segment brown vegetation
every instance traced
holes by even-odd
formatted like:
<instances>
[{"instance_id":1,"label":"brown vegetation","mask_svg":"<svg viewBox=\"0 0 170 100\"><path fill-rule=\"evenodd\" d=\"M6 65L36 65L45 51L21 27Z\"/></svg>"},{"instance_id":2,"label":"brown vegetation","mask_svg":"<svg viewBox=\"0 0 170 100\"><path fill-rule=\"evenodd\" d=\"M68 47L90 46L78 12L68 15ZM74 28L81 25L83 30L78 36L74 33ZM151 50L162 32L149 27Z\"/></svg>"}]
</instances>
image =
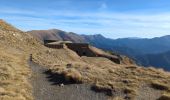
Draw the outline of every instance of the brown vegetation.
<instances>
[{"instance_id":1,"label":"brown vegetation","mask_svg":"<svg viewBox=\"0 0 170 100\"><path fill-rule=\"evenodd\" d=\"M2 31L0 27L0 59L0 100L9 100L13 99L18 100L32 100L31 89L30 85L27 79L31 73L27 63L30 54L34 55L33 56L33 61L50 69L50 72L64 75L66 80L73 80L77 82L81 82L91 84L94 90L103 92L112 97L109 99L118 100L124 100L128 99L132 100L141 95L144 90L141 89L142 86L147 86L151 89L160 91L162 94L166 92L168 94L170 93L169 89L170 83L170 74L160 69L156 69L151 67L147 68L141 67L130 63L128 64L117 64L105 58L99 57L80 57L74 52L66 48L60 49L50 49L41 45L38 41L28 34L23 32L9 31L3 29ZM161 98L166 98L163 94ZM12 29L7 29L10 30Z\"/></svg>"},{"instance_id":2,"label":"brown vegetation","mask_svg":"<svg viewBox=\"0 0 170 100\"><path fill-rule=\"evenodd\" d=\"M166 84L162 82L153 82L152 81L151 86L156 89L163 90L167 91L170 90L170 88L169 84Z\"/></svg>"},{"instance_id":3,"label":"brown vegetation","mask_svg":"<svg viewBox=\"0 0 170 100\"><path fill-rule=\"evenodd\" d=\"M22 58L23 58L21 54L17 54L17 53L12 54L3 49L0 49L0 55L1 53L0 60L0 93L0 100L32 100L31 87L29 84L27 79L25 78L27 77L31 74L25 62L24 63Z\"/></svg>"},{"instance_id":4,"label":"brown vegetation","mask_svg":"<svg viewBox=\"0 0 170 100\"><path fill-rule=\"evenodd\" d=\"M15 31L19 32L20 30L17 29L11 25L7 23L1 19L0 20L0 28L1 30L10 31Z\"/></svg>"},{"instance_id":5,"label":"brown vegetation","mask_svg":"<svg viewBox=\"0 0 170 100\"><path fill-rule=\"evenodd\" d=\"M170 100L170 94L166 93L165 93L157 100Z\"/></svg>"}]
</instances>

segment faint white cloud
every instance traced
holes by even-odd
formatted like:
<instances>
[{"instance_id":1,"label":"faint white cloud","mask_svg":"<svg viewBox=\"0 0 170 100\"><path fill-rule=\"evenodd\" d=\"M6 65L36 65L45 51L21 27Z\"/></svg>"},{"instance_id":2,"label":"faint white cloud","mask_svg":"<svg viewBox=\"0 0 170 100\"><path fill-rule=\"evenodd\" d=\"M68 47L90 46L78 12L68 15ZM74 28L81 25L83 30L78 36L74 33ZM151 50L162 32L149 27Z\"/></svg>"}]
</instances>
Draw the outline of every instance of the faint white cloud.
<instances>
[{"instance_id":1,"label":"faint white cloud","mask_svg":"<svg viewBox=\"0 0 170 100\"><path fill-rule=\"evenodd\" d=\"M116 38L123 37L149 37L160 36L168 34L170 34L170 14L168 11L167 13L147 14L128 13L103 12L91 12L87 13L83 12L76 12L65 10L59 11L51 10L51 9L43 11L44 12L38 13L41 11L36 11L20 9L8 8L2 8L4 9L0 9L0 18L2 18L10 22L23 30L40 29L57 28L62 29L67 31L71 31L79 33L90 33L88 34L102 33L107 36L108 37ZM106 9L107 5L103 3L102 8Z\"/></svg>"},{"instance_id":2,"label":"faint white cloud","mask_svg":"<svg viewBox=\"0 0 170 100\"><path fill-rule=\"evenodd\" d=\"M1 8L0 10L0 14L28 14L26 15L30 14L28 15L33 15L37 13L34 11L22 9L11 8L9 7L4 7L6 8Z\"/></svg>"}]
</instances>

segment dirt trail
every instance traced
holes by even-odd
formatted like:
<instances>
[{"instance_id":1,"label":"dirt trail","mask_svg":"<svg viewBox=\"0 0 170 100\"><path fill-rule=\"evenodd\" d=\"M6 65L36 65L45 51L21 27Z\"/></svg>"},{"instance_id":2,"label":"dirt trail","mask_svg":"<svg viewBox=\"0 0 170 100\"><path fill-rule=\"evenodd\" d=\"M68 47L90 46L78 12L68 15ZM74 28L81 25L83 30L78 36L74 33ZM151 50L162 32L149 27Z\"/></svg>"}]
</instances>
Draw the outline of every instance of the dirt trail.
<instances>
[{"instance_id":1,"label":"dirt trail","mask_svg":"<svg viewBox=\"0 0 170 100\"><path fill-rule=\"evenodd\" d=\"M29 64L31 68L33 73L33 77L31 79L31 83L33 87L33 93L35 100L107 100L107 96L101 93L97 93L92 91L90 86L85 84L73 84L64 82L62 76L56 75L54 75L48 72L47 69L32 62L29 62ZM62 83L66 84L62 87L63 86L58 86Z\"/></svg>"},{"instance_id":2,"label":"dirt trail","mask_svg":"<svg viewBox=\"0 0 170 100\"><path fill-rule=\"evenodd\" d=\"M138 91L139 91L139 94L136 98L136 100L159 100L159 99L161 96L161 91L159 90L157 90L148 86L149 85L141 85Z\"/></svg>"}]
</instances>

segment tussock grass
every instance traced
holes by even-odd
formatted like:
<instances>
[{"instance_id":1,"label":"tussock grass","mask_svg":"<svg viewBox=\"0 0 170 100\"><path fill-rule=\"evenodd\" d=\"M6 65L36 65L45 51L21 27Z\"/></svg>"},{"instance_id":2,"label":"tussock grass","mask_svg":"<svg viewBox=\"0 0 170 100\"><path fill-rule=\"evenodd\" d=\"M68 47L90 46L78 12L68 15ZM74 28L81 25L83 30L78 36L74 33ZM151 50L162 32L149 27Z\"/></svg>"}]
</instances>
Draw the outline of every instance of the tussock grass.
<instances>
[{"instance_id":1,"label":"tussock grass","mask_svg":"<svg viewBox=\"0 0 170 100\"><path fill-rule=\"evenodd\" d=\"M69 77L73 77L74 79L78 79L79 81L79 78L75 78L74 73L72 76L72 71L69 70L72 69L76 70L76 73L80 73L81 75L81 81L84 83L88 83L92 84L92 90L96 91L97 92L102 92L114 98L115 100L115 96L120 98L122 99L126 99L135 100L135 99L139 94L140 96L141 89L139 92L139 88L143 85L145 85L149 87L150 85L153 84L153 80L161 82L159 83L161 84L166 84L164 88L164 86L164 85L157 86L163 88L159 91L167 91L167 90L166 86L170 85L170 79L169 81L170 76L169 73L167 73L162 70L158 70L154 68L150 67L151 68L146 68L140 67L136 65L132 65L116 64L107 60L108 59L100 58L83 57L81 62L78 62L74 61L71 63L72 67L67 67L67 64L60 66L51 67L51 70L55 73L59 73L63 72L67 74L64 75L67 76L69 72L70 73ZM152 87L150 87L150 88L154 88Z\"/></svg>"},{"instance_id":2,"label":"tussock grass","mask_svg":"<svg viewBox=\"0 0 170 100\"><path fill-rule=\"evenodd\" d=\"M82 81L82 77L80 73L78 73L80 72L75 69L69 69L67 70L62 71L64 72L60 72L60 74L64 75L66 80L68 81L72 81L77 83L81 83Z\"/></svg>"},{"instance_id":3,"label":"tussock grass","mask_svg":"<svg viewBox=\"0 0 170 100\"><path fill-rule=\"evenodd\" d=\"M91 89L96 92L102 92L109 96L113 96L113 92L111 88L109 87L105 87L101 85L97 84L96 84L92 86Z\"/></svg>"},{"instance_id":4,"label":"tussock grass","mask_svg":"<svg viewBox=\"0 0 170 100\"><path fill-rule=\"evenodd\" d=\"M57 50L58 49L50 49L43 46L35 39L31 36L25 33L11 30L9 25L5 24L5 29L3 24L0 28L0 45L1 43L0 50L0 100L33 100L32 95L31 87L27 79L30 76L31 72L27 64L26 63L29 58L29 54L33 54L33 61L37 63L50 69L51 72L64 75L65 79L69 81L69 80L73 80L77 82L81 82L89 84L92 84L95 90L110 94L111 98L109 99L121 100L128 99L132 100L136 98L142 92L145 90L138 89L143 85L149 86L152 84L153 86L149 88L154 89L159 88L159 91L170 93L168 86L170 86L170 74L160 69L156 69L152 67L146 68L135 65L130 62L128 58L122 59L124 63L120 64L116 64L105 58L95 57L80 57L74 52L66 48ZM157 81L160 83L153 83L153 81ZM72 66L68 66L69 63Z\"/></svg>"},{"instance_id":5,"label":"tussock grass","mask_svg":"<svg viewBox=\"0 0 170 100\"><path fill-rule=\"evenodd\" d=\"M32 100L31 88L27 80L26 79L29 75L30 74L29 69L27 69L26 65L23 61L22 63L22 59L19 58L21 55L16 56L16 54L12 55L13 54L10 54L4 50L1 49L0 52L1 56L0 57L0 90L0 100Z\"/></svg>"},{"instance_id":6,"label":"tussock grass","mask_svg":"<svg viewBox=\"0 0 170 100\"><path fill-rule=\"evenodd\" d=\"M170 100L170 93L165 93L157 100Z\"/></svg>"},{"instance_id":7,"label":"tussock grass","mask_svg":"<svg viewBox=\"0 0 170 100\"><path fill-rule=\"evenodd\" d=\"M166 90L166 91L170 90L170 88L169 84L166 84L162 82L157 81L153 81L151 84L152 87L159 90Z\"/></svg>"}]
</instances>

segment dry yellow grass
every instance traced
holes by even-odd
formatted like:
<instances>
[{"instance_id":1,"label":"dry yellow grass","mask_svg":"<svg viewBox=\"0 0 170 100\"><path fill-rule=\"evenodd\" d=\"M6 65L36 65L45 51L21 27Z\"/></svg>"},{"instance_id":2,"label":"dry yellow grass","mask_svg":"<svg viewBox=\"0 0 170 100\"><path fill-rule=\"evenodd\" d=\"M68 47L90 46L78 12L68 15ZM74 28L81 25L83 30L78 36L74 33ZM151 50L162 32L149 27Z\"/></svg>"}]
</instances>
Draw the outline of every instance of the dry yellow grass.
<instances>
[{"instance_id":1,"label":"dry yellow grass","mask_svg":"<svg viewBox=\"0 0 170 100\"><path fill-rule=\"evenodd\" d=\"M33 61L48 68L54 73L60 74L64 75L66 79L70 80L74 80L78 82L82 81L81 82L93 85L94 89L105 93L111 96L113 100L122 100L126 99L135 100L138 95L142 95L140 93L144 91L140 89L144 84L150 88L161 91L162 93L166 92L169 93L170 79L170 74L160 69L150 68L146 68L140 67L136 65L120 64L116 64L105 58L101 58L95 57L94 58L88 57L80 57L74 52L66 48L62 49L50 49L43 46L35 39L31 36L25 33L18 31L12 31L11 27L8 27L7 31L0 29L0 45L1 43L0 52L0 100L32 100L32 93L30 85L27 79L31 73L29 68L27 64L27 60L29 59L29 54L33 54ZM163 89L155 88L156 87L163 87ZM124 61L127 62L128 58Z\"/></svg>"},{"instance_id":2,"label":"dry yellow grass","mask_svg":"<svg viewBox=\"0 0 170 100\"><path fill-rule=\"evenodd\" d=\"M170 93L166 93L162 94L162 96L157 100L170 100Z\"/></svg>"},{"instance_id":3,"label":"dry yellow grass","mask_svg":"<svg viewBox=\"0 0 170 100\"><path fill-rule=\"evenodd\" d=\"M31 74L28 68L22 58L23 58L21 54L13 54L6 51L8 50L3 50L1 47L0 52L1 56L0 57L0 100L32 100L31 87L28 82L27 77Z\"/></svg>"},{"instance_id":4,"label":"dry yellow grass","mask_svg":"<svg viewBox=\"0 0 170 100\"><path fill-rule=\"evenodd\" d=\"M150 85L152 85L154 81L157 81L166 86L170 85L170 74L160 69L156 69L152 67L148 68L141 67L136 65L118 64L116 64L105 58L96 57L80 57L78 56L73 52L66 49L54 50L56 49L48 49L44 52L48 52L46 54L38 52L33 54L34 56L34 61L42 65L49 67L53 73L56 73L65 75L66 79L69 77L69 80L72 76L72 79L77 79L78 83L80 81L84 83L92 84L95 89L95 90L103 92L111 96L113 96L113 99L115 99L114 92L119 93L121 94L115 96L118 97L122 99L127 98L132 99L130 100L135 100L136 98L142 91L139 91L141 86L145 85L153 89L158 90ZM66 66L71 63L71 67ZM163 92L168 90L162 90L158 89ZM126 94L126 97L123 96L123 94Z\"/></svg>"},{"instance_id":5,"label":"dry yellow grass","mask_svg":"<svg viewBox=\"0 0 170 100\"><path fill-rule=\"evenodd\" d=\"M162 82L155 81L151 83L151 86L156 89L163 90L167 91L170 90L170 88L169 84L167 84L163 82Z\"/></svg>"},{"instance_id":6,"label":"dry yellow grass","mask_svg":"<svg viewBox=\"0 0 170 100\"><path fill-rule=\"evenodd\" d=\"M4 23L4 21L0 21L0 45L1 43L0 50L0 100L31 100L33 99L31 86L28 80L29 77L31 77L31 71L29 67L28 68L28 63L29 55L32 54L34 59L38 59L37 62L38 63L46 65L47 67L51 66L64 65L72 61L80 61L77 59L81 58L75 54L75 53L68 49L60 50L55 50L49 49L40 44L38 41L28 34L20 31L16 31L13 27L8 24ZM70 69L64 73L63 73L68 79L70 78L77 80L79 79L75 79L81 77L81 76L78 71L75 70L77 69ZM61 54L62 56L58 55Z\"/></svg>"},{"instance_id":7,"label":"dry yellow grass","mask_svg":"<svg viewBox=\"0 0 170 100\"><path fill-rule=\"evenodd\" d=\"M1 30L10 31L20 31L11 25L7 23L1 19L0 20L0 28Z\"/></svg>"},{"instance_id":8,"label":"dry yellow grass","mask_svg":"<svg viewBox=\"0 0 170 100\"><path fill-rule=\"evenodd\" d=\"M28 80L29 77L31 77L31 71L27 63L28 56L29 54L28 46L29 48L30 49L32 49L32 47L29 47L30 45L34 45L35 39L33 42L29 42L32 38L26 34L13 27L1 20L0 21L0 45L1 43L0 50L0 100L33 100L31 86Z\"/></svg>"},{"instance_id":9,"label":"dry yellow grass","mask_svg":"<svg viewBox=\"0 0 170 100\"><path fill-rule=\"evenodd\" d=\"M126 98L128 98L132 100L134 99L135 100L136 96L140 95L139 92L140 94L139 88L143 85L149 86L152 90L152 88L156 90L157 90L156 86L160 87L157 89L161 91L163 92L168 90L170 85L170 77L169 73L164 72L164 71L153 68L145 68L134 65L119 65L109 61L107 59L101 58L91 58L85 57L87 58L82 58L82 62L81 64L72 62L73 68L76 68L76 74L78 70L81 75L81 80L86 83L89 83L94 85L95 90L103 92L111 96L113 96L114 92L120 92L127 95ZM69 73L68 69L66 66L62 65L63 66L59 66L51 67L51 70L55 73L61 73L60 71ZM153 82L153 80L158 81L161 83L157 84ZM119 98L122 97L121 99L125 98L123 97L120 93ZM153 84L155 85L153 86L152 86ZM57 72L56 70L57 68Z\"/></svg>"}]
</instances>

